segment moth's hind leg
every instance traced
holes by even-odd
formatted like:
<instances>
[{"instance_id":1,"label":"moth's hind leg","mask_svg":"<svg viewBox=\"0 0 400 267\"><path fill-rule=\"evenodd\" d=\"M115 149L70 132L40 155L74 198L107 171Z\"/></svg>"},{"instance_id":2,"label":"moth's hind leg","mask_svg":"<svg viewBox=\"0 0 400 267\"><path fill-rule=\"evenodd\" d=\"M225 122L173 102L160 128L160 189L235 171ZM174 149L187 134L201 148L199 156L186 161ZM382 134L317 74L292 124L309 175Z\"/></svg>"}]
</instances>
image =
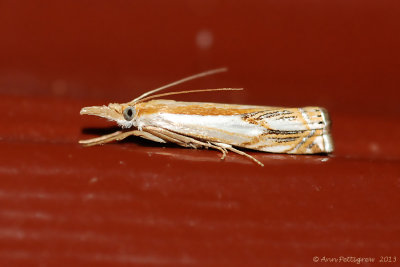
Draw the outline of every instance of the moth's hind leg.
<instances>
[{"instance_id":1,"label":"moth's hind leg","mask_svg":"<svg viewBox=\"0 0 400 267\"><path fill-rule=\"evenodd\" d=\"M265 166L261 162L246 153L234 148L230 145L222 143L213 142L213 143L209 142L205 142L189 137L179 134L170 131L162 128L147 126L148 127L143 127L143 131L147 131L154 135L159 137L167 141L180 145L180 146L196 148L202 147L211 148L218 150L222 153L221 159L223 160L226 156L229 150L235 153L242 155L251 159L261 166Z\"/></svg>"},{"instance_id":2,"label":"moth's hind leg","mask_svg":"<svg viewBox=\"0 0 400 267\"><path fill-rule=\"evenodd\" d=\"M214 143L214 144L224 148L238 154L249 158L258 164L263 167L265 165L259 161L255 158L248 154L244 152L234 148L230 145L222 143Z\"/></svg>"},{"instance_id":3,"label":"moth's hind leg","mask_svg":"<svg viewBox=\"0 0 400 267\"><path fill-rule=\"evenodd\" d=\"M225 159L226 155L229 150L238 154L249 158L264 168L264 164L248 154L235 148L230 145L222 143L212 142L205 142L183 135L175 133L165 129L151 126L146 126L148 127L143 127L143 131L146 131L167 141L186 147L197 148L201 147L212 148L218 150L222 153L221 159Z\"/></svg>"},{"instance_id":4,"label":"moth's hind leg","mask_svg":"<svg viewBox=\"0 0 400 267\"><path fill-rule=\"evenodd\" d=\"M166 141L162 139L147 132L137 130L133 130L131 131L118 131L111 134L105 135L98 137L90 139L84 140L80 140L79 143L85 146L91 146L103 144L108 143L112 141L119 141L124 139L127 137L132 135L141 137L145 139L153 141L162 143L166 143Z\"/></svg>"},{"instance_id":5,"label":"moth's hind leg","mask_svg":"<svg viewBox=\"0 0 400 267\"><path fill-rule=\"evenodd\" d=\"M162 139L175 144L185 147L195 148L195 149L204 147L206 148L210 148L218 150L222 153L221 160L223 160L228 152L226 148L218 145L213 144L209 142L204 142L190 137L175 133L171 131L161 128L150 126L146 126L148 127L143 127L143 131L149 132L153 135L157 136Z\"/></svg>"}]
</instances>

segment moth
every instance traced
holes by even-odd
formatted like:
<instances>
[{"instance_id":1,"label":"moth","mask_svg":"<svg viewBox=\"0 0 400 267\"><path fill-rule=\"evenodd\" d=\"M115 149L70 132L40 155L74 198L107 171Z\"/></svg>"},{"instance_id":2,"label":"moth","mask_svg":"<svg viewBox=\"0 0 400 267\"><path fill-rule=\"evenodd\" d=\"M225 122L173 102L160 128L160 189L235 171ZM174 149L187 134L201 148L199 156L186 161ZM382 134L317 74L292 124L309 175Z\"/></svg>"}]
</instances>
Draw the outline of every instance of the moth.
<instances>
[{"instance_id":1,"label":"moth","mask_svg":"<svg viewBox=\"0 0 400 267\"><path fill-rule=\"evenodd\" d=\"M158 143L171 143L190 148L209 148L219 150L222 154L221 159L224 159L228 151L242 155L251 159L263 167L263 164L252 156L240 150L240 148L275 153L302 154L331 153L334 149L330 128L330 120L327 112L324 108L318 107L288 108L279 107L244 105L195 102L183 102L170 100L154 99L170 95L216 91L225 91L242 90L242 88L225 88L192 90L155 94L155 93L170 87L198 78L226 71L226 68L220 68L190 76L147 92L127 103L111 103L107 105L86 107L81 109L80 114L99 116L115 122L123 129L110 134L91 139L78 141L81 145L89 146L103 144L113 141L121 140L129 136L138 136Z\"/></svg>"}]
</instances>

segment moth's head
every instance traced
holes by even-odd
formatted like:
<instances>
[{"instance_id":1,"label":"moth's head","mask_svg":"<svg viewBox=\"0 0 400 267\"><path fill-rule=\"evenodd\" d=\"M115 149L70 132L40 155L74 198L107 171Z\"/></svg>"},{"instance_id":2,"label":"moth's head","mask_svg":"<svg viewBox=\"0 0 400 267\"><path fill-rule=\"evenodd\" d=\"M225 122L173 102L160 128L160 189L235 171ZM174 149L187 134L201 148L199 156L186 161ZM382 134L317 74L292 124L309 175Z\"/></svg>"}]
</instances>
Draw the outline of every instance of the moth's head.
<instances>
[{"instance_id":1,"label":"moth's head","mask_svg":"<svg viewBox=\"0 0 400 267\"><path fill-rule=\"evenodd\" d=\"M108 119L108 120L117 122L121 127L125 128L129 128L136 125L136 110L134 105L111 103L107 106L103 105L104 106L99 106L85 107L81 109L80 114L83 115L92 115L97 116Z\"/></svg>"}]
</instances>

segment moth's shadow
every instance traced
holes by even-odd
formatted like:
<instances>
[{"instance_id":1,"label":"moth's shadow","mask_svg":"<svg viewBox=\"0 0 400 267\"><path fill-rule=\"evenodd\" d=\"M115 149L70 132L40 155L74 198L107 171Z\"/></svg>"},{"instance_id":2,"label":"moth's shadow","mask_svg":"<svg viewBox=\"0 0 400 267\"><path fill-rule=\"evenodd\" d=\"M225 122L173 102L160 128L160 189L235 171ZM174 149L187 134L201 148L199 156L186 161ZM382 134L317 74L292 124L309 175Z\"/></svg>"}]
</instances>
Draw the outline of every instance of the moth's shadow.
<instances>
[{"instance_id":1,"label":"moth's shadow","mask_svg":"<svg viewBox=\"0 0 400 267\"><path fill-rule=\"evenodd\" d=\"M103 135L110 134L119 130L120 130L120 127L115 126L112 126L108 127L104 127L100 128L88 127L83 128L81 132L83 133L81 134L95 135L99 136Z\"/></svg>"},{"instance_id":2,"label":"moth's shadow","mask_svg":"<svg viewBox=\"0 0 400 267\"><path fill-rule=\"evenodd\" d=\"M114 144L115 142L122 143L133 143L146 147L176 147L178 146L172 143L160 143L148 140L140 137L134 136L130 136L120 141L113 141ZM116 126L112 126L110 127L105 127L99 128L89 127L83 128L81 132L86 135L90 135L90 137L85 138L88 139L94 137L98 137L104 135L111 134L117 131L121 131L121 128Z\"/></svg>"}]
</instances>

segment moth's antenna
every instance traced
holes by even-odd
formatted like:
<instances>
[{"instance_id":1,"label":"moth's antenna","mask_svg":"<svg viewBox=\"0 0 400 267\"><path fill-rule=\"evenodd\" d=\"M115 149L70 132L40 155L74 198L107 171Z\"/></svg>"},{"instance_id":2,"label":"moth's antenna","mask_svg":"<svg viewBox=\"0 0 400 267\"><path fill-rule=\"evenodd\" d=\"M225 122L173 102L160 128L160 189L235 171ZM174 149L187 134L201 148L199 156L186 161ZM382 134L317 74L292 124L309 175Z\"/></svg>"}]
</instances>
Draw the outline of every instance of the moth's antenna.
<instances>
[{"instance_id":1,"label":"moth's antenna","mask_svg":"<svg viewBox=\"0 0 400 267\"><path fill-rule=\"evenodd\" d=\"M153 95L145 98L143 98L133 103L135 104L155 98L164 96L181 94L192 93L208 92L213 91L236 91L243 90L243 88L219 88L215 89L207 89L189 90L181 91L164 93L162 94ZM128 103L131 104L132 104L132 102Z\"/></svg>"},{"instance_id":2,"label":"moth's antenna","mask_svg":"<svg viewBox=\"0 0 400 267\"><path fill-rule=\"evenodd\" d=\"M163 86L147 92L143 94L128 103L135 103L141 99L142 99L147 96L154 93L165 89L191 80L211 75L218 73L227 71L227 68L223 67L225 68L220 68L207 71L190 76L179 80L168 84Z\"/></svg>"}]
</instances>

